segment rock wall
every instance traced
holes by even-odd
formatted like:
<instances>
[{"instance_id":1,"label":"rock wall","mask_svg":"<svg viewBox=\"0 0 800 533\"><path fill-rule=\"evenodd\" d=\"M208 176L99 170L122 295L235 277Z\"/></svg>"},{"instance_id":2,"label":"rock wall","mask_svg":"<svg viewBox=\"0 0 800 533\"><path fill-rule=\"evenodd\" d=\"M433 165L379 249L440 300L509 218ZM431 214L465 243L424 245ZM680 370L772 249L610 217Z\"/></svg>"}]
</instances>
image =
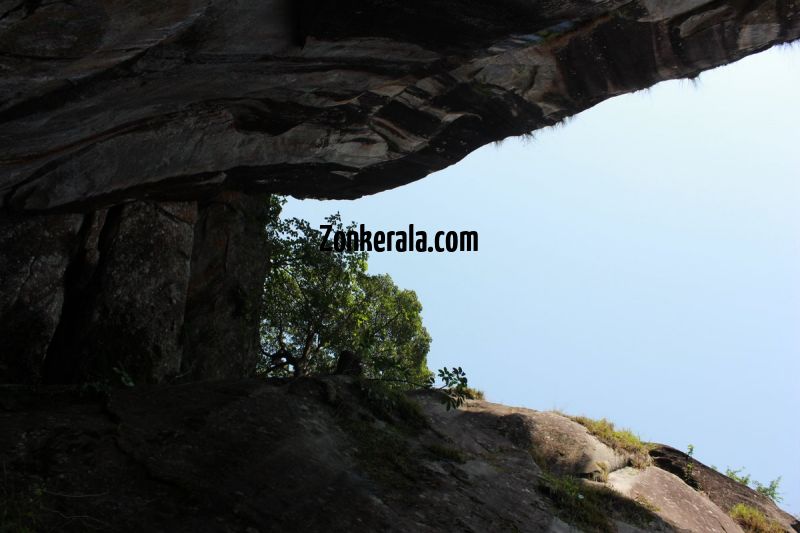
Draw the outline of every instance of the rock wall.
<instances>
[{"instance_id":1,"label":"rock wall","mask_svg":"<svg viewBox=\"0 0 800 533\"><path fill-rule=\"evenodd\" d=\"M266 272L268 252L265 231L265 205L263 197L227 192L199 205L199 216L195 226L191 273L186 300L185 333L186 346L182 363L182 373L197 379L217 379L250 375L254 373L259 353L259 339L260 297Z\"/></svg>"},{"instance_id":2,"label":"rock wall","mask_svg":"<svg viewBox=\"0 0 800 533\"><path fill-rule=\"evenodd\" d=\"M243 196L270 192L308 197L353 198L405 184L454 163L485 143L548 126L610 97L702 71L800 36L800 2L793 0L722 1L718 0L578 0L541 2L453 0L348 0L334 4L307 0L181 0L169 3L80 0L58 3L0 0L0 266L0 381L72 381L118 369L142 380L159 382L173 375L219 377L252 371L257 317L248 295L258 292L266 251L259 239L258 201Z\"/></svg>"},{"instance_id":3,"label":"rock wall","mask_svg":"<svg viewBox=\"0 0 800 533\"><path fill-rule=\"evenodd\" d=\"M100 381L116 375L128 377L136 383L158 383L183 375L199 379L248 376L254 371L258 353L257 324L261 290L266 267L266 239L264 233L264 198L229 191L204 202L171 202L135 201L81 215L71 214L5 218L0 224L0 241L4 253L0 268L5 274L0 313L0 382L66 383Z\"/></svg>"},{"instance_id":4,"label":"rock wall","mask_svg":"<svg viewBox=\"0 0 800 533\"><path fill-rule=\"evenodd\" d=\"M60 319L64 300L65 276L81 226L83 217L77 214L63 215L15 216L6 214L0 218L0 309L0 382L11 383L38 381L41 376L42 363Z\"/></svg>"}]
</instances>

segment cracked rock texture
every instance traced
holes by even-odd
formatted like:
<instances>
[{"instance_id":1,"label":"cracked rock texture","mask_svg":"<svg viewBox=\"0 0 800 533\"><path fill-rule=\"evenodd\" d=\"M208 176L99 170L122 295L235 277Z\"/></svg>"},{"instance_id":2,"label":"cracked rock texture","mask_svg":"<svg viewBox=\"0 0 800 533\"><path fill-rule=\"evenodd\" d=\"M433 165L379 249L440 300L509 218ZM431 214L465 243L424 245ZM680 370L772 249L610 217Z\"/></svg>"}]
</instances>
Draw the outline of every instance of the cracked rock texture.
<instances>
[{"instance_id":1,"label":"cracked rock texture","mask_svg":"<svg viewBox=\"0 0 800 533\"><path fill-rule=\"evenodd\" d=\"M0 381L76 381L117 367L150 383L187 373L195 377L242 376L253 369L254 304L241 301L240 292L257 293L267 250L256 245L258 208L248 197L264 192L308 197L353 198L405 184L454 163L483 144L553 124L610 97L650 86L660 81L689 76L800 36L800 2L794 0L719 1L599 0L538 1L506 0L346 0L335 3L279 0L75 1L0 0L0 240L5 248L0 263L0 324L19 323L0 338ZM214 353L213 342L230 346L231 330L245 335L230 348L231 362ZM150 321L131 316L146 309L152 312ZM120 346L135 339L137 354Z\"/></svg>"},{"instance_id":2,"label":"cracked rock texture","mask_svg":"<svg viewBox=\"0 0 800 533\"><path fill-rule=\"evenodd\" d=\"M182 377L205 379L248 376L254 372L258 355L258 305L266 267L265 198L229 191L202 202L156 202L147 200L128 202L84 214L9 216L7 226L0 222L0 271L4 272L0 305L0 382L35 383L73 383L101 381L126 374L136 384L159 383Z\"/></svg>"}]
</instances>

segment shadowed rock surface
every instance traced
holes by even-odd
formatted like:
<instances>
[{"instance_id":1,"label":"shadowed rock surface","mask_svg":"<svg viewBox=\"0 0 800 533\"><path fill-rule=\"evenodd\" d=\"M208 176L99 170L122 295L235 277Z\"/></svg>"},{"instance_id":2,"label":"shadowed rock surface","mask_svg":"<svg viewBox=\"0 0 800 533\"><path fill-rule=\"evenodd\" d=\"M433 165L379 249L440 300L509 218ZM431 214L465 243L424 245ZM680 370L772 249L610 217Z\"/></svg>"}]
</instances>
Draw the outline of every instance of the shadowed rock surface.
<instances>
[{"instance_id":1,"label":"shadowed rock surface","mask_svg":"<svg viewBox=\"0 0 800 533\"><path fill-rule=\"evenodd\" d=\"M496 1L454 0L350 0L333 4L308 0L182 0L170 3L81 0L62 2L0 0L0 240L4 251L0 263L0 382L82 382L119 369L143 382L158 383L183 375L198 379L248 376L254 370L259 281L268 254L261 239L260 193L281 193L307 197L354 198L408 183L454 163L486 143L553 124L610 97L651 86L659 81L690 76L800 36L800 3L795 0L728 1L712 0Z\"/></svg>"},{"instance_id":2,"label":"shadowed rock surface","mask_svg":"<svg viewBox=\"0 0 800 533\"><path fill-rule=\"evenodd\" d=\"M550 125L612 96L647 87L663 80L689 76L800 36L800 4L792 0L746 2L625 0L544 2L450 0L398 2L355 0L334 4L318 2L182 0L165 9L159 1L47 3L5 1L0 11L0 67L2 71L0 111L0 205L24 211L102 208L125 200L148 198L190 200L221 188L287 193L303 196L353 198L407 183L456 162L482 144Z\"/></svg>"},{"instance_id":3,"label":"shadowed rock surface","mask_svg":"<svg viewBox=\"0 0 800 533\"><path fill-rule=\"evenodd\" d=\"M791 517L752 498L755 492L724 477L717 487L732 498L723 505L655 464L642 470L622 466L611 473L608 486L587 480L576 481L579 492L565 505L564 494L548 489L547 479L565 471L565 463L546 459L547 449L562 448L568 458L594 454L603 445L581 426L562 415L475 401L456 411L445 411L435 394L419 392L388 403L369 391L370 384L348 376L282 381L228 381L117 390L99 395L63 388L30 389L6 386L0 389L0 459L5 467L0 496L0 516L9 528L27 526L37 531L269 532L274 531L576 531L575 526L587 531L742 531L726 515L732 503L751 502L772 517ZM601 503L588 526L576 512L596 493ZM572 473L583 473L579 461Z\"/></svg>"},{"instance_id":4,"label":"shadowed rock surface","mask_svg":"<svg viewBox=\"0 0 800 533\"><path fill-rule=\"evenodd\" d=\"M0 383L75 383L98 380L124 372L137 384L166 382L176 378L215 379L247 376L256 371L260 293L267 267L265 198L228 190L202 202L173 202L135 201L84 214L25 216L10 214L0 226L2 285L0 306Z\"/></svg>"},{"instance_id":5,"label":"shadowed rock surface","mask_svg":"<svg viewBox=\"0 0 800 533\"><path fill-rule=\"evenodd\" d=\"M587 529L630 531L740 531L726 516L733 503L749 503L786 527L798 525L768 500L695 462L693 488L680 479L688 458L666 446L654 451L654 466L630 470L629 460L562 415L475 402L456 412L445 412L432 395L416 394L420 412L406 401L382 406L352 377L273 382L238 380L169 385L172 381L241 378L255 372L259 299L269 251L264 238L265 192L332 198L355 198L408 183L454 163L486 143L551 125L607 98L706 70L800 36L800 3L793 0L567 1L355 0L333 3L277 0L71 1L0 0L0 383L85 383L84 389L0 387L1 524L11 530L110 531L574 531L571 522ZM586 478L574 483L598 507L576 522L577 496L557 484L566 475L596 479L602 462L617 493ZM136 382L137 388L106 392L108 379Z\"/></svg>"}]
</instances>

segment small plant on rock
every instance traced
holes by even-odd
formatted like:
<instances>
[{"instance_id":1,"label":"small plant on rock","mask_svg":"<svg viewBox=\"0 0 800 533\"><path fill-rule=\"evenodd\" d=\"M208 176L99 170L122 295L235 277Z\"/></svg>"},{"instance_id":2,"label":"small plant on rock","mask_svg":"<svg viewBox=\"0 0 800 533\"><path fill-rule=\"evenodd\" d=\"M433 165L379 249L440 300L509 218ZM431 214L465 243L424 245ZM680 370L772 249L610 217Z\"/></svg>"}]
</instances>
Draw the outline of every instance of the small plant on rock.
<instances>
[{"instance_id":1,"label":"small plant on rock","mask_svg":"<svg viewBox=\"0 0 800 533\"><path fill-rule=\"evenodd\" d=\"M770 481L768 485L764 485L755 480L755 490L761 494L768 497L776 503L780 503L783 499L778 490L782 477L779 477L771 481Z\"/></svg>"},{"instance_id":2,"label":"small plant on rock","mask_svg":"<svg viewBox=\"0 0 800 533\"><path fill-rule=\"evenodd\" d=\"M467 399L474 400L485 400L485 393L481 390L470 387L466 387L464 392Z\"/></svg>"},{"instance_id":3,"label":"small plant on rock","mask_svg":"<svg viewBox=\"0 0 800 533\"><path fill-rule=\"evenodd\" d=\"M437 371L438 375L444 385L438 389L445 393L443 401L447 410L455 409L461 406L467 398L468 384L468 379L461 367L453 367L450 371L445 367ZM432 379L428 382L432 388L434 381Z\"/></svg>"},{"instance_id":4,"label":"small plant on rock","mask_svg":"<svg viewBox=\"0 0 800 533\"><path fill-rule=\"evenodd\" d=\"M784 533L784 528L777 522L770 519L763 513L754 507L743 504L737 504L731 510L729 514L744 530L747 533Z\"/></svg>"},{"instance_id":5,"label":"small plant on rock","mask_svg":"<svg viewBox=\"0 0 800 533\"><path fill-rule=\"evenodd\" d=\"M694 481L694 471L693 456L695 448L691 443L687 447L687 452L688 458L686 463L684 467L684 478L688 481Z\"/></svg>"},{"instance_id":6,"label":"small plant on rock","mask_svg":"<svg viewBox=\"0 0 800 533\"><path fill-rule=\"evenodd\" d=\"M642 441L639 436L627 429L617 429L613 423L604 418L599 420L595 420L584 416L572 416L571 419L587 428L590 433L595 436L601 441L613 449L620 452L626 452L630 455L633 466L637 468L644 468L650 464L649 452L652 446Z\"/></svg>"},{"instance_id":7,"label":"small plant on rock","mask_svg":"<svg viewBox=\"0 0 800 533\"><path fill-rule=\"evenodd\" d=\"M737 469L726 468L725 475L737 482L752 488L757 492L769 498L776 503L780 503L783 499L779 492L779 489L782 477L779 477L771 481L766 485L752 479L751 474L744 474L744 467Z\"/></svg>"},{"instance_id":8,"label":"small plant on rock","mask_svg":"<svg viewBox=\"0 0 800 533\"><path fill-rule=\"evenodd\" d=\"M737 482L747 486L749 486L751 481L751 476L748 474L743 474L744 467L737 469L726 468L725 475Z\"/></svg>"}]
</instances>

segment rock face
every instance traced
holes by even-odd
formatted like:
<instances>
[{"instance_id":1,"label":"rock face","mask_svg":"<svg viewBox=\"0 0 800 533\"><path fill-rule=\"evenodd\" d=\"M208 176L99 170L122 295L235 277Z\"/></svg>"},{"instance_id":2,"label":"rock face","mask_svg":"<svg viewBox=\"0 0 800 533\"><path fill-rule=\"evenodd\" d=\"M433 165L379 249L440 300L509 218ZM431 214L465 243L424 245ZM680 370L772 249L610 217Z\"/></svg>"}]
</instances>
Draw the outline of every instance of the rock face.
<instances>
[{"instance_id":1,"label":"rock face","mask_svg":"<svg viewBox=\"0 0 800 533\"><path fill-rule=\"evenodd\" d=\"M741 531L741 527L724 511L718 507L704 494L698 492L680 478L657 467L649 467L640 471L629 467L610 474L608 482L611 487L630 498L645 501L659 509L659 514L681 530L701 533Z\"/></svg>"},{"instance_id":2,"label":"rock face","mask_svg":"<svg viewBox=\"0 0 800 533\"><path fill-rule=\"evenodd\" d=\"M566 468L547 459L549 449L564 439L565 456L593 455L603 444L565 416L471 400L463 409L447 412L432 393L416 393L390 404L368 392L370 384L345 375L324 378L266 382L255 380L220 381L111 391L108 396L94 398L63 388L42 388L35 392L19 387L0 386L0 459L5 467L0 483L0 516L8 530L203 532L339 531L346 532L400 531L514 531L525 532L620 531L700 531L734 533L742 531L710 493L696 491L679 477L655 465L639 470L626 467L612 470L607 485L586 480L571 480L575 492L554 490L548 479L565 479L552 468ZM725 477L719 486L740 494L730 505L749 500L755 492ZM768 508L753 504L774 517Z\"/></svg>"},{"instance_id":3,"label":"rock face","mask_svg":"<svg viewBox=\"0 0 800 533\"><path fill-rule=\"evenodd\" d=\"M697 461L686 454L669 446L661 445L651 451L654 463L661 469L681 477L686 478L686 471L692 472L689 479L685 479L687 483L698 488L721 509L729 509L740 503L758 509L772 520L776 521L787 530L800 530L800 524L796 518L783 511L769 498L740 483L732 483L729 477Z\"/></svg>"},{"instance_id":4,"label":"rock face","mask_svg":"<svg viewBox=\"0 0 800 533\"><path fill-rule=\"evenodd\" d=\"M8 217L6 225L0 225L3 253L0 268L4 272L0 317L0 382L66 383L101 381L120 373L138 384L163 382L182 375L203 379L247 376L254 372L258 353L257 336L259 296L266 269L264 198L229 191L204 202L129 202L83 215L65 214Z\"/></svg>"},{"instance_id":5,"label":"rock face","mask_svg":"<svg viewBox=\"0 0 800 533\"><path fill-rule=\"evenodd\" d=\"M195 225L193 250L191 256L191 273L186 301L185 338L186 346L181 364L183 373L197 379L222 379L253 374L259 354L259 341L258 332L261 291L266 273L268 252L265 232L264 197L227 192L199 204L199 218Z\"/></svg>"},{"instance_id":6,"label":"rock face","mask_svg":"<svg viewBox=\"0 0 800 533\"><path fill-rule=\"evenodd\" d=\"M606 445L590 434L584 426L558 413L516 409L509 409L507 414L503 417L500 428L515 444L524 449L535 449L538 461L547 464L550 470L558 473L590 478L600 475L603 469L613 471L624 467L630 463L630 458ZM494 406L494 412L502 412L501 406Z\"/></svg>"},{"instance_id":7,"label":"rock face","mask_svg":"<svg viewBox=\"0 0 800 533\"><path fill-rule=\"evenodd\" d=\"M65 276L72 257L72 251L82 223L82 215L47 215L32 217L6 215L0 218L0 272L2 276L0 296L0 381L5 382L37 381L41 374L41 365L60 320L64 297Z\"/></svg>"},{"instance_id":8,"label":"rock face","mask_svg":"<svg viewBox=\"0 0 800 533\"><path fill-rule=\"evenodd\" d=\"M230 375L252 369L253 311L236 293L259 291L255 278L266 258L263 246L255 246L251 201L236 195L269 192L311 197L353 198L404 184L454 163L485 143L550 125L610 97L670 79L689 76L800 36L800 3L795 0L726 1L582 0L551 2L444 0L350 0L333 4L308 0L184 0L168 3L82 0L66 3L1 0L0 13L0 237L2 241L0 319L4 328L0 346L0 381L77 380L113 367L155 383L185 371L196 377ZM228 363L211 354L213 342L226 345L236 361ZM212 273L208 270L242 261L258 263ZM221 323L232 325L218 335L208 330ZM122 341L135 343L138 352L118 348ZM133 314L150 308L151 321ZM218 245L224 240L232 245L223 252ZM188 351L186 342L204 348Z\"/></svg>"},{"instance_id":9,"label":"rock face","mask_svg":"<svg viewBox=\"0 0 800 533\"><path fill-rule=\"evenodd\" d=\"M4 3L0 23L0 65L3 69L0 152L0 205L28 211L107 206L136 197L191 199L213 188L257 189L305 196L354 198L415 180L455 162L484 143L546 126L615 95L647 87L661 80L690 76L800 35L800 4L794 1L723 2L707 0L672 2L618 0L549 2L438 0L432 3L362 0L333 4L304 0L292 10L288 2L184 0L165 10L160 2Z\"/></svg>"}]
</instances>

